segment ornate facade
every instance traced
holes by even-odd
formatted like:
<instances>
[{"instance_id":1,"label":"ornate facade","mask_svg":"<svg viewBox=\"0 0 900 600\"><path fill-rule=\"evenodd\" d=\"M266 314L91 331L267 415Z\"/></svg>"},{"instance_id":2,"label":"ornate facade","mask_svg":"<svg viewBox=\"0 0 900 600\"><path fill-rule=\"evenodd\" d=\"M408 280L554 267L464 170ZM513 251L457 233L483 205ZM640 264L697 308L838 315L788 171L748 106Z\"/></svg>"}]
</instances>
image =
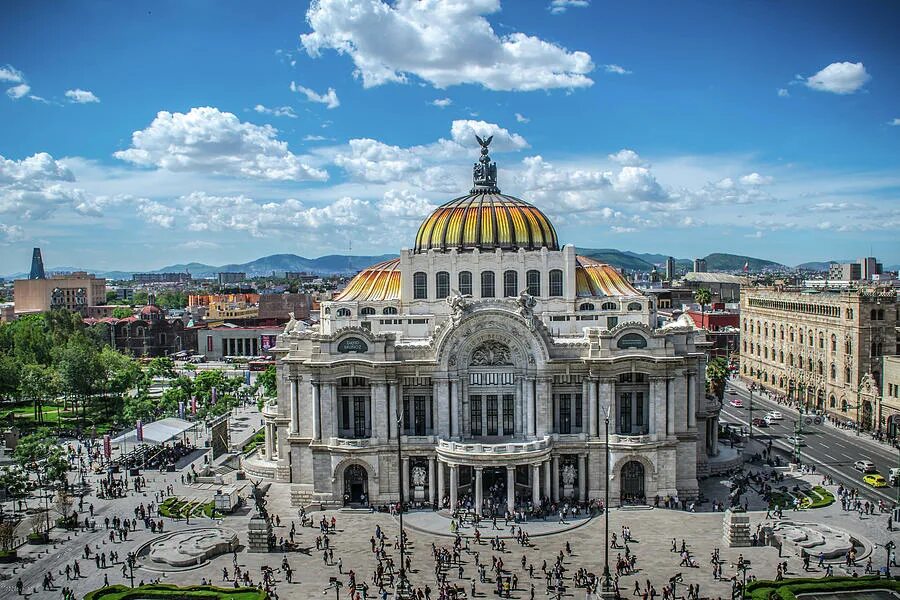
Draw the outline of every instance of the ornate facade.
<instances>
[{"instance_id":1,"label":"ornate facade","mask_svg":"<svg viewBox=\"0 0 900 600\"><path fill-rule=\"evenodd\" d=\"M400 475L408 502L445 506L464 502L502 510L545 500L601 498L608 484L613 503L670 495L692 499L715 446L718 405L705 397L705 354L695 346L695 328L683 322L654 330L655 306L610 266L576 255L573 246L559 246L553 225L539 209L519 199L500 194L485 141L475 172L475 188L437 209L420 227L413 249L403 249L399 258L363 270L331 301L322 303L322 321L313 328L291 320L274 348L279 376L278 400L265 407L266 443L259 453L244 461L246 471L291 483L294 503L380 503L397 501ZM605 415L609 414L610 479L605 478ZM398 437L404 451L398 465Z\"/></svg>"},{"instance_id":2,"label":"ornate facade","mask_svg":"<svg viewBox=\"0 0 900 600\"><path fill-rule=\"evenodd\" d=\"M863 429L884 429L887 416L881 408L882 356L900 354L900 338L896 329L900 323L896 291L889 288L866 287L858 289L841 291L822 291L770 288L743 288L741 294L741 376L766 388L796 398L806 407L831 414L842 419L857 421Z\"/></svg>"}]
</instances>

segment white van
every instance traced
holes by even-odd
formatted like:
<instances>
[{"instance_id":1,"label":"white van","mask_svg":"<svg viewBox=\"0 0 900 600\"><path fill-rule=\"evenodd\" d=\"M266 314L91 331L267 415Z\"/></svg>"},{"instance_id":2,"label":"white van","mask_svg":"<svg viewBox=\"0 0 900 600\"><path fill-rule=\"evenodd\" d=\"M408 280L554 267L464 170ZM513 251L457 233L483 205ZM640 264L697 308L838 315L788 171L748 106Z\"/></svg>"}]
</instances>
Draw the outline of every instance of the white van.
<instances>
[{"instance_id":1,"label":"white van","mask_svg":"<svg viewBox=\"0 0 900 600\"><path fill-rule=\"evenodd\" d=\"M889 470L888 481L890 486L896 486L900 485L900 468L891 468Z\"/></svg>"}]
</instances>

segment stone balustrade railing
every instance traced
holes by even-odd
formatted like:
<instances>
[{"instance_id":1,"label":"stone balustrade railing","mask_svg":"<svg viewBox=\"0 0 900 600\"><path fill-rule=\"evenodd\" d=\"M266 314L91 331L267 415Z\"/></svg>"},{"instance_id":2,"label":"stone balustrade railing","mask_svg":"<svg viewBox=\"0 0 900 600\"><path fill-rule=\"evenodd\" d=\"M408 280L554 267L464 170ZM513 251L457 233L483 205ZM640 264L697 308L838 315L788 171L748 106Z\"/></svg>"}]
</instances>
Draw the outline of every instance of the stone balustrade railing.
<instances>
[{"instance_id":1,"label":"stone balustrade railing","mask_svg":"<svg viewBox=\"0 0 900 600\"><path fill-rule=\"evenodd\" d=\"M656 441L656 434L632 435L610 434L610 444L634 445L638 445L650 443Z\"/></svg>"},{"instance_id":2,"label":"stone balustrade railing","mask_svg":"<svg viewBox=\"0 0 900 600\"><path fill-rule=\"evenodd\" d=\"M328 444L329 446L341 448L366 448L370 446L371 442L371 438L361 438L357 439L353 438L346 438L330 437Z\"/></svg>"},{"instance_id":3,"label":"stone balustrade railing","mask_svg":"<svg viewBox=\"0 0 900 600\"><path fill-rule=\"evenodd\" d=\"M497 455L523 454L549 449L551 442L551 436L546 436L539 440L516 442L510 442L494 444L455 442L442 439L438 440L438 450L451 453L462 454Z\"/></svg>"}]
</instances>

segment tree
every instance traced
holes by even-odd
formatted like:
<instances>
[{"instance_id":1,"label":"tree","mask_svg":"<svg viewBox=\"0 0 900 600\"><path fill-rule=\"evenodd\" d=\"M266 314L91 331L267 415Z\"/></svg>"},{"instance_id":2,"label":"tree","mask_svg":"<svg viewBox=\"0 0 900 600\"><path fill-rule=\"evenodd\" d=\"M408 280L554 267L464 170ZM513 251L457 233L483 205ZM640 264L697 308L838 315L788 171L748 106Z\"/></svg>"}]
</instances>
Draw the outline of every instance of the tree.
<instances>
[{"instance_id":1,"label":"tree","mask_svg":"<svg viewBox=\"0 0 900 600\"><path fill-rule=\"evenodd\" d=\"M49 398L56 398L60 388L58 375L52 367L32 363L27 365L22 370L19 385L20 397L29 399L33 402L34 412L34 419L36 423L42 424L44 420L43 415L43 403Z\"/></svg>"},{"instance_id":2,"label":"tree","mask_svg":"<svg viewBox=\"0 0 900 600\"><path fill-rule=\"evenodd\" d=\"M27 497L28 493L29 478L28 471L18 465L10 465L0 470L0 486L6 490L7 496L13 499L23 499Z\"/></svg>"},{"instance_id":3,"label":"tree","mask_svg":"<svg viewBox=\"0 0 900 600\"><path fill-rule=\"evenodd\" d=\"M47 430L43 428L32 434L25 436L20 439L14 452L14 459L18 465L29 472L36 474L40 486L55 484L65 489L68 485L67 474L70 467L61 447L57 445L57 441Z\"/></svg>"},{"instance_id":4,"label":"tree","mask_svg":"<svg viewBox=\"0 0 900 600\"><path fill-rule=\"evenodd\" d=\"M111 316L117 319L124 319L134 315L132 309L125 307L119 307L114 309Z\"/></svg>"},{"instance_id":5,"label":"tree","mask_svg":"<svg viewBox=\"0 0 900 600\"><path fill-rule=\"evenodd\" d=\"M111 414L120 414L123 397L139 384L143 376L141 368L137 361L110 348L105 346L100 352L97 357L100 368L104 398L103 406L107 419Z\"/></svg>"},{"instance_id":6,"label":"tree","mask_svg":"<svg viewBox=\"0 0 900 600\"><path fill-rule=\"evenodd\" d=\"M277 378L275 366L269 366L266 370L258 375L255 382L262 388L265 395L269 397L273 397L277 395Z\"/></svg>"},{"instance_id":7,"label":"tree","mask_svg":"<svg viewBox=\"0 0 900 600\"><path fill-rule=\"evenodd\" d=\"M728 378L728 367L727 360L721 357L717 357L709 361L706 368L706 381L708 391L717 397L721 403L724 397L725 383Z\"/></svg>"},{"instance_id":8,"label":"tree","mask_svg":"<svg viewBox=\"0 0 900 600\"><path fill-rule=\"evenodd\" d=\"M157 377L161 377L172 378L176 377L175 365L172 359L168 357L156 357L151 360L147 366L146 372L148 376L152 378Z\"/></svg>"},{"instance_id":9,"label":"tree","mask_svg":"<svg viewBox=\"0 0 900 600\"><path fill-rule=\"evenodd\" d=\"M58 368L65 391L73 395L76 401L76 410L79 402L82 409L81 419L83 421L87 413L87 404L96 392L98 383L102 378L102 367L97 358L97 351L82 334L81 335L70 338L67 343L58 353Z\"/></svg>"},{"instance_id":10,"label":"tree","mask_svg":"<svg viewBox=\"0 0 900 600\"><path fill-rule=\"evenodd\" d=\"M146 421L151 421L155 417L157 409L157 403L147 395L146 390L141 390L135 395L130 395L125 398L123 412L126 422L134 423L139 419Z\"/></svg>"},{"instance_id":11,"label":"tree","mask_svg":"<svg viewBox=\"0 0 900 600\"><path fill-rule=\"evenodd\" d=\"M709 289L703 288L699 288L694 294L694 298L696 302L700 304L701 310L701 327L704 327L704 317L705 305L709 304L711 300L711 293Z\"/></svg>"}]
</instances>

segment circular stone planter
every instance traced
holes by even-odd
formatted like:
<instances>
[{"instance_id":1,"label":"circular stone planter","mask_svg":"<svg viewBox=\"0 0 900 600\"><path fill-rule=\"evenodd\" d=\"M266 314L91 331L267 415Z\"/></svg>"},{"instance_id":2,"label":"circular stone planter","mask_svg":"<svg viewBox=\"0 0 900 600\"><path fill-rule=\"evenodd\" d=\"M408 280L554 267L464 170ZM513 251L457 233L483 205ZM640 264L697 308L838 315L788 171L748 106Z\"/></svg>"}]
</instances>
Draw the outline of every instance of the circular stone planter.
<instances>
[{"instance_id":1,"label":"circular stone planter","mask_svg":"<svg viewBox=\"0 0 900 600\"><path fill-rule=\"evenodd\" d=\"M9 551L0 551L0 564L6 564L18 561L17 550L11 550Z\"/></svg>"},{"instance_id":2,"label":"circular stone planter","mask_svg":"<svg viewBox=\"0 0 900 600\"><path fill-rule=\"evenodd\" d=\"M29 534L26 539L28 544L33 545L41 545L49 543L49 534L45 533L40 534Z\"/></svg>"}]
</instances>

